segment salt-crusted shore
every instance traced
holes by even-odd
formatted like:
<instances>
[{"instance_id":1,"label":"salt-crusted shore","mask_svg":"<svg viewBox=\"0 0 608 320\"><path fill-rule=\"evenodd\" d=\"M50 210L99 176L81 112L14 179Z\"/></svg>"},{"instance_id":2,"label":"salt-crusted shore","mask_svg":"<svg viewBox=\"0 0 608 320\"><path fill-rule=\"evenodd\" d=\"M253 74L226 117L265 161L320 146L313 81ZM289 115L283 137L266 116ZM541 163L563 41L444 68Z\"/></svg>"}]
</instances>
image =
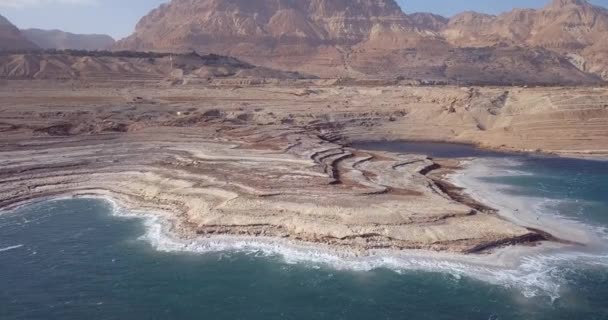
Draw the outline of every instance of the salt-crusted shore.
<instances>
[{"instance_id":1,"label":"salt-crusted shore","mask_svg":"<svg viewBox=\"0 0 608 320\"><path fill-rule=\"evenodd\" d=\"M454 200L425 175L437 167L436 163L421 155L408 155L352 150L297 130L268 131L235 128L218 135L214 129L207 134L195 133L183 128L161 128L157 127L126 135L110 134L64 138L43 138L29 140L26 145L5 145L0 155L0 207L7 208L36 198L69 195L102 195L117 199L132 209L171 212L172 232L184 238L214 235L237 235L285 238L307 243L317 243L363 251L371 249L417 249L458 252L477 252L508 244L533 242L546 239L541 234L505 221L494 214Z\"/></svg>"},{"instance_id":2,"label":"salt-crusted shore","mask_svg":"<svg viewBox=\"0 0 608 320\"><path fill-rule=\"evenodd\" d=\"M369 131L369 138L410 136L416 139L450 140L445 134L468 125L468 116L459 124L451 120L471 112L469 107L444 109L426 106L398 108L404 89L344 89L331 87L315 90L292 88L214 88L178 90L180 95L155 98L130 97L144 89L126 87L118 93L111 87L90 91L66 91L44 87L26 94L0 90L2 114L0 124L0 208L8 209L37 199L76 195L110 197L137 211L164 212L169 218L172 233L184 239L230 236L261 237L305 244L320 244L363 254L371 250L394 250L415 249L459 253L479 253L514 244L535 244L542 240L559 241L557 237L539 230L526 228L504 219L493 210L467 197L441 177L446 165L421 155L363 151L344 147L339 139L343 137L360 137ZM464 103L474 104L480 113L492 95L505 92L452 89L436 89L449 92ZM442 96L431 90L415 87L411 101L441 101L424 95ZM423 119L435 119L435 112L446 128L432 127L421 131ZM369 105L378 95L395 106L381 104L375 113L369 113ZM587 141L586 148L602 144L594 139ZM340 105L337 110L325 105L328 101ZM491 138L495 131L478 131ZM168 89L162 93L175 94L177 89ZM474 135L462 129L463 138ZM351 109L351 97L359 103Z\"/></svg>"},{"instance_id":3,"label":"salt-crusted shore","mask_svg":"<svg viewBox=\"0 0 608 320\"><path fill-rule=\"evenodd\" d=\"M507 176L528 175L528 172L514 172L511 168L516 167L518 162L517 158L507 159L469 159L461 161L461 169L447 176L448 181L464 189L461 191L469 197L477 200L495 209L500 216L509 221L533 230L541 230L549 234L559 236L559 242L574 244L580 246L594 246L602 242L594 230L580 222L564 218L543 208L542 205L546 199L513 195L507 190L503 190L499 185L483 182L482 178Z\"/></svg>"}]
</instances>

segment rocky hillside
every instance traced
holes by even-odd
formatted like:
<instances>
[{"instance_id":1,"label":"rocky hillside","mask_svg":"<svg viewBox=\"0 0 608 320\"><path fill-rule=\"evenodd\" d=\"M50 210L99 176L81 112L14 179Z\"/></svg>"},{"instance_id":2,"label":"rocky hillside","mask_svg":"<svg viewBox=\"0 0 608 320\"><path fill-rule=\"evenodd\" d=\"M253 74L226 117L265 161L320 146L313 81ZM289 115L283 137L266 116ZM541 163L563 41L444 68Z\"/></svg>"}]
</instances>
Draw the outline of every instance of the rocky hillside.
<instances>
[{"instance_id":1,"label":"rocky hillside","mask_svg":"<svg viewBox=\"0 0 608 320\"><path fill-rule=\"evenodd\" d=\"M85 50L109 50L114 46L115 40L111 37L107 35L93 34L76 34L65 32L58 30L27 29L22 31L24 36L39 47L45 49L58 49L62 50L66 49Z\"/></svg>"},{"instance_id":2,"label":"rocky hillside","mask_svg":"<svg viewBox=\"0 0 608 320\"><path fill-rule=\"evenodd\" d=\"M602 76L607 80L608 46L598 39L608 34L606 10L592 5L582 0L555 0L542 10L517 10L498 16L467 12L449 19L428 13L405 14L394 0L172 0L149 13L138 23L135 33L117 44L117 48L135 50L195 50L236 56L250 62L267 66L308 72L322 76L369 77L402 77L422 80L456 82L468 79L483 83L502 83L514 81L529 83L596 82Z\"/></svg>"},{"instance_id":3,"label":"rocky hillside","mask_svg":"<svg viewBox=\"0 0 608 320\"><path fill-rule=\"evenodd\" d=\"M37 79L66 80L77 79L94 81L153 80L167 80L177 83L185 83L191 81L211 81L215 79L235 78L244 79L250 78L255 79L265 78L294 79L304 77L298 73L284 72L252 65L230 57L215 55L206 55L202 56L195 53L174 55L161 53L89 51L58 51L51 50L47 51L18 53L0 53L0 79Z\"/></svg>"},{"instance_id":4,"label":"rocky hillside","mask_svg":"<svg viewBox=\"0 0 608 320\"><path fill-rule=\"evenodd\" d=\"M299 1L285 0L174 0L152 11L137 24L135 34L120 42L120 46L143 49L152 48L168 48L201 46L205 43L216 45L238 40L244 43L269 47L288 44L329 45L352 45L366 40L372 35L382 35L389 32L399 35L415 34L413 24L393 0L303 0Z\"/></svg>"},{"instance_id":5,"label":"rocky hillside","mask_svg":"<svg viewBox=\"0 0 608 320\"><path fill-rule=\"evenodd\" d=\"M359 75L357 67L351 65L349 56L358 45L360 50L382 48L389 50L393 48L417 48L419 42L432 41L437 35L417 29L411 19L403 13L394 0L303 0L299 1L281 0L174 0L152 11L139 22L133 35L119 42L117 47L134 50L199 50L236 56L258 64L282 68L286 67L321 74L330 74Z\"/></svg>"},{"instance_id":6,"label":"rocky hillside","mask_svg":"<svg viewBox=\"0 0 608 320\"><path fill-rule=\"evenodd\" d=\"M4 17L0 15L0 50L28 49L34 49L38 47L35 44L31 42L21 33L19 29L12 24L9 20Z\"/></svg>"},{"instance_id":7,"label":"rocky hillside","mask_svg":"<svg viewBox=\"0 0 608 320\"><path fill-rule=\"evenodd\" d=\"M452 18L442 32L443 36L453 45L461 47L470 47L491 46L499 44L514 46L541 47L558 53L568 58L571 62L582 70L600 75L608 80L608 48L606 39L608 35L608 10L591 4L584 0L554 0L545 7L539 10L525 9L518 9L496 16L486 15L470 12L461 14Z\"/></svg>"}]
</instances>

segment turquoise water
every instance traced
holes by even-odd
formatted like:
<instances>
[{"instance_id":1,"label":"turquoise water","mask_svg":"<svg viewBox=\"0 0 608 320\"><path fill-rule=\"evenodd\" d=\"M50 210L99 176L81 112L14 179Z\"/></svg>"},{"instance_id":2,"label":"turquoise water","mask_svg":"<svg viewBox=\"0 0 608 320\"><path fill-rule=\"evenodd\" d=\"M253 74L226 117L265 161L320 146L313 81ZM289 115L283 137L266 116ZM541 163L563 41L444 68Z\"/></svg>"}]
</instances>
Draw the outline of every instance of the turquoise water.
<instances>
[{"instance_id":1,"label":"turquoise water","mask_svg":"<svg viewBox=\"0 0 608 320\"><path fill-rule=\"evenodd\" d=\"M516 161L515 169L521 170L526 174L486 178L482 179L488 182L501 185L511 186L509 193L515 195L541 198L545 200L546 211L557 212L563 216L599 227L608 227L608 162L602 161L590 161L552 157L552 158L528 156L515 157ZM512 163L506 167L513 167Z\"/></svg>"},{"instance_id":2,"label":"turquoise water","mask_svg":"<svg viewBox=\"0 0 608 320\"><path fill-rule=\"evenodd\" d=\"M150 239L151 222L112 215L115 209L109 202L92 199L70 199L42 202L0 215L0 319L197 319L511 319L608 319L608 265L602 255L564 261L545 258L533 272L523 266L520 271L496 272L496 281L488 277L495 273L475 275L483 270L461 265L453 271L440 262L442 272L392 265L359 272L318 262L294 262L280 254L258 252L254 250L199 253L161 251ZM514 163L497 164L515 172L512 176L487 178L487 185L508 186L511 193L533 194L541 199L552 199L547 210L595 227L607 226L608 167L606 163L548 158L518 157ZM548 284L528 295L521 283ZM556 292L544 292L541 288L557 288ZM497 159L509 159L514 156L500 155ZM535 265L536 259L531 257L530 264Z\"/></svg>"}]
</instances>

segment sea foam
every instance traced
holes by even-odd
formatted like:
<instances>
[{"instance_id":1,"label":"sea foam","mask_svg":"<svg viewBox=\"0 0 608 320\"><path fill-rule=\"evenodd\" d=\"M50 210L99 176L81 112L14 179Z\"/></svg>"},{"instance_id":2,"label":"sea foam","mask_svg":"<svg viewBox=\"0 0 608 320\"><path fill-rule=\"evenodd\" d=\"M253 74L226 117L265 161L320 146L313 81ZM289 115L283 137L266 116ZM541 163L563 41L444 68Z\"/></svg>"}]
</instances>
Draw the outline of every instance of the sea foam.
<instances>
[{"instance_id":1,"label":"sea foam","mask_svg":"<svg viewBox=\"0 0 608 320\"><path fill-rule=\"evenodd\" d=\"M453 275L456 280L466 277L509 288L517 289L526 297L546 296L556 300L560 295L560 291L568 285L565 274L588 267L608 267L608 249L589 246L584 248L547 243L535 248L515 247L501 249L489 255L464 255L408 250L400 252L381 250L371 251L363 256L347 250L340 250L322 245L309 245L284 239L257 237L223 236L201 237L185 240L175 236L169 230L169 221L165 219L168 215L130 211L121 207L115 202L104 198L112 203L114 215L142 219L146 230L140 238L159 251L169 252L215 253L220 252L228 254L234 252L263 256L279 257L287 264L305 264L315 268L326 267L341 270L368 271L384 267L399 272L415 271L438 272ZM455 183L466 188L472 196L499 209L501 214L517 223L559 232L578 240L591 234L602 236L588 225L562 217L551 211L557 200L553 200L515 195L506 186L502 189L493 184L482 181L479 177L529 175L533 174L521 169L522 163L515 159L483 159L470 161L468 169L452 177Z\"/></svg>"},{"instance_id":2,"label":"sea foam","mask_svg":"<svg viewBox=\"0 0 608 320\"><path fill-rule=\"evenodd\" d=\"M3 248L0 248L0 252L4 252L16 249L23 247L23 246L21 243L20 245L16 245Z\"/></svg>"},{"instance_id":3,"label":"sea foam","mask_svg":"<svg viewBox=\"0 0 608 320\"><path fill-rule=\"evenodd\" d=\"M563 276L565 271L574 261L578 267L585 264L590 266L599 265L608 265L608 256L599 256L595 254L561 250L549 253L537 248L524 249L530 253L512 255L507 248L488 256L470 256L422 251L408 251L398 252L382 250L376 250L362 256L352 252L339 250L321 245L307 245L282 239L259 237L223 236L200 237L186 240L178 238L169 231L169 222L162 215L130 211L120 207L117 203L112 202L114 216L142 219L146 231L140 238L157 250L163 252L187 252L200 254L213 253L241 253L267 257L280 257L284 263L307 265L314 268L324 267L339 270L359 271L363 272L383 268L389 269L400 273L412 271L438 272L452 275L456 280L466 277L501 286L518 290L526 297L546 296L554 300L560 296L560 290L567 284ZM505 255L515 257L512 265L508 266L495 262Z\"/></svg>"}]
</instances>

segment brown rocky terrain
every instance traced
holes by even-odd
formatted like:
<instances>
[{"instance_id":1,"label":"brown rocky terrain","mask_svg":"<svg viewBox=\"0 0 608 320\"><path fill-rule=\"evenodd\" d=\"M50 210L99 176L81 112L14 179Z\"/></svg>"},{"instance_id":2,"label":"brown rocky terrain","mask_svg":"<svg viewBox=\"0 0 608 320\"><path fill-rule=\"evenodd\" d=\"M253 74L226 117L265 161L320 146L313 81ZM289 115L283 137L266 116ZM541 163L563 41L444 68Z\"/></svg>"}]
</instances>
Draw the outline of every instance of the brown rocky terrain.
<instances>
[{"instance_id":1,"label":"brown rocky terrain","mask_svg":"<svg viewBox=\"0 0 608 320\"><path fill-rule=\"evenodd\" d=\"M461 47L479 47L492 46L498 44L515 46L542 47L558 53L570 59L572 63L584 71L597 74L608 80L608 64L606 64L608 53L605 39L608 34L608 10L601 7L595 6L584 0L552 0L547 6L539 10L527 9L517 9L497 16L487 15L471 12L463 13L452 18L442 33L451 44Z\"/></svg>"},{"instance_id":2,"label":"brown rocky terrain","mask_svg":"<svg viewBox=\"0 0 608 320\"><path fill-rule=\"evenodd\" d=\"M19 29L12 24L9 20L4 17L0 15L0 51L5 50L37 49L37 46L26 38Z\"/></svg>"},{"instance_id":3,"label":"brown rocky terrain","mask_svg":"<svg viewBox=\"0 0 608 320\"><path fill-rule=\"evenodd\" d=\"M401 47L410 43L409 47L413 47L418 38L429 36L416 30L394 1L374 0L356 1L325 1L313 0L301 1L267 0L246 1L240 0L218 1L197 1L179 0L165 4L154 10L138 23L135 34L118 42L117 48L136 50L200 50L206 52L215 52L238 57L257 64L294 69L328 75L357 74L357 70L352 70L347 57L354 46L369 40L377 44Z\"/></svg>"},{"instance_id":4,"label":"brown rocky terrain","mask_svg":"<svg viewBox=\"0 0 608 320\"><path fill-rule=\"evenodd\" d=\"M76 79L99 82L129 80L151 81L166 80L174 84L181 84L189 82L204 81L213 78L224 78L255 79L251 81L263 82L265 78L280 79L294 79L304 77L298 73L284 72L252 65L230 57L214 55L206 55L202 56L195 53L185 54L170 54L131 52L119 52L57 51L42 51L19 53L10 52L0 53L0 78L13 80L36 79L44 79L67 80Z\"/></svg>"},{"instance_id":5,"label":"brown rocky terrain","mask_svg":"<svg viewBox=\"0 0 608 320\"><path fill-rule=\"evenodd\" d=\"M58 30L26 29L21 31L25 37L40 48L45 49L57 49L62 50L66 49L85 50L109 50L113 48L115 41L113 38L107 35L95 34L75 34Z\"/></svg>"},{"instance_id":6,"label":"brown rocky terrain","mask_svg":"<svg viewBox=\"0 0 608 320\"><path fill-rule=\"evenodd\" d=\"M495 84L527 83L532 84L597 83L605 75L606 49L601 38L608 34L608 16L605 9L577 0L556 0L542 10L518 10L499 16L494 16L468 12L449 19L426 13L404 14L394 0L369 0L352 2L337 0L312 0L300 1L264 0L249 1L237 0L224 1L212 0L174 0L152 11L139 22L134 34L118 42L117 48L136 50L159 50L163 51L196 50L230 55L261 65L302 71L326 77L402 77L419 80Z\"/></svg>"},{"instance_id":7,"label":"brown rocky terrain","mask_svg":"<svg viewBox=\"0 0 608 320\"><path fill-rule=\"evenodd\" d=\"M81 105L125 105L149 103L165 107L167 114L179 111L185 112L190 107L219 110L227 122L238 121L237 116L246 119L255 126L286 124L303 128L319 129L330 140L431 140L479 144L489 148L513 151L542 151L550 153L586 155L608 155L608 89L588 87L540 87L536 88L502 87L412 86L388 82L317 80L285 80L264 84L229 78L216 78L206 83L187 83L176 87L169 82L140 81L128 82L123 80L102 82L76 81L57 83L50 81L0 81L0 110L9 110L16 106L24 110L39 107L63 106L76 108ZM180 118L183 122L204 123L203 119L191 114ZM69 131L75 133L87 133L89 126L74 126ZM133 128L144 125L144 120Z\"/></svg>"}]
</instances>

